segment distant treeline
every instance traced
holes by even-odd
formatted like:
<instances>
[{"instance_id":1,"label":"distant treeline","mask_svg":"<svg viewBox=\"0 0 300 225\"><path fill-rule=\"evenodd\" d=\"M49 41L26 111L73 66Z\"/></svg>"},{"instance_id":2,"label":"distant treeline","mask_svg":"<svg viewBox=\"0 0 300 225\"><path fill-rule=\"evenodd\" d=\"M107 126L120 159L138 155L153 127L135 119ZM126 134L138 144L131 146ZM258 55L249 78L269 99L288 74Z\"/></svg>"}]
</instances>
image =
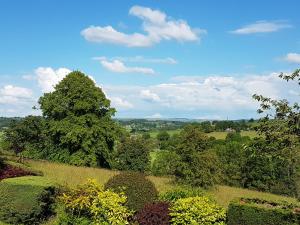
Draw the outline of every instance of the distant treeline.
<instances>
[{"instance_id":1,"label":"distant treeline","mask_svg":"<svg viewBox=\"0 0 300 225\"><path fill-rule=\"evenodd\" d=\"M193 120L176 121L170 120L161 120L139 119L115 119L118 123L124 127L126 127L129 131L133 133L138 132L144 132L156 130L160 131L163 130L174 130L183 128L186 124L198 124L202 127L203 131L207 133L215 131L224 131L227 129L232 129L237 131L244 130L248 130L252 129L252 126L255 121L253 119L247 120L229 120L201 121L193 122ZM13 121L18 121L22 120L22 117L0 117L0 129L10 126L8 125Z\"/></svg>"},{"instance_id":2,"label":"distant treeline","mask_svg":"<svg viewBox=\"0 0 300 225\"><path fill-rule=\"evenodd\" d=\"M9 126L9 124L13 121L18 121L22 119L21 117L0 117L0 130L4 128Z\"/></svg>"},{"instance_id":3,"label":"distant treeline","mask_svg":"<svg viewBox=\"0 0 300 225\"><path fill-rule=\"evenodd\" d=\"M137 119L117 119L118 122L128 130L133 133L138 132L144 132L156 130L158 131L167 130L174 130L183 128L186 124L196 124L200 126L204 132L208 133L215 131L225 131L228 129L237 131L244 130L249 130L253 129L254 119L246 120L229 120L201 121L187 120L183 121L161 120Z\"/></svg>"}]
</instances>

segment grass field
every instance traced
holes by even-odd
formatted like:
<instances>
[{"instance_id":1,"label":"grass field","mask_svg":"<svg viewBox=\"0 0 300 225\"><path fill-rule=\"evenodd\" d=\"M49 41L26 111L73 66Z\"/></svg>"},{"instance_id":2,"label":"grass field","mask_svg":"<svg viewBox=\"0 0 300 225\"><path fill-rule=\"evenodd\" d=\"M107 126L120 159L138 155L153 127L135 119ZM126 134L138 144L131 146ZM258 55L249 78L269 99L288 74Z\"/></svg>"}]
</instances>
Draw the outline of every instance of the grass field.
<instances>
[{"instance_id":1,"label":"grass field","mask_svg":"<svg viewBox=\"0 0 300 225\"><path fill-rule=\"evenodd\" d=\"M88 178L92 178L96 179L99 183L104 184L114 175L119 173L118 171L114 171L103 169L96 168L78 167L63 164L47 162L43 161L28 161L28 165L35 170L40 170L44 175L50 182L55 182L61 185L74 186L81 183L85 182ZM255 191L239 188L224 186L218 186L215 188L206 192L211 196L214 197L219 204L225 207L227 207L229 203L233 198L240 197L257 197L266 199L271 200L284 200L290 202L295 202L298 200L291 198L289 198L277 195ZM150 176L148 178L152 181L160 192L164 192L172 189L177 187L171 178Z\"/></svg>"},{"instance_id":2,"label":"grass field","mask_svg":"<svg viewBox=\"0 0 300 225\"><path fill-rule=\"evenodd\" d=\"M222 132L215 132L207 133L207 136L211 137L215 137L217 139L225 139L228 132L224 132L226 131ZM257 137L257 135L255 131L241 131L241 135L244 136L249 136L251 138ZM168 130L167 132L171 135L175 134L179 134L181 130L179 129L175 130ZM151 130L150 135L152 138L156 138L156 137L159 132L160 131L152 131Z\"/></svg>"}]
</instances>

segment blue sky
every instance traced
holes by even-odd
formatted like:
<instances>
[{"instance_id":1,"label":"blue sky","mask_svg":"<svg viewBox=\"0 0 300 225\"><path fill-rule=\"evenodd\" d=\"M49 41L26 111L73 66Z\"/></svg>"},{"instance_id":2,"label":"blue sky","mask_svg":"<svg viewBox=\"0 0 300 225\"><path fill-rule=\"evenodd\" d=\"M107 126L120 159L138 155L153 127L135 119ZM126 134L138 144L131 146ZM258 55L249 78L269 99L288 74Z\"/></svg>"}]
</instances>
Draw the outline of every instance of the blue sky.
<instances>
[{"instance_id":1,"label":"blue sky","mask_svg":"<svg viewBox=\"0 0 300 225\"><path fill-rule=\"evenodd\" d=\"M117 117L135 117L164 118L177 117L211 119L232 119L256 117L257 104L250 98L253 93L260 93L276 98L287 98L293 101L299 101L299 91L296 85L284 83L277 79L278 72L289 73L300 66L300 21L299 12L300 2L296 0L278 1L195 1L114 1L96 1L46 0L34 1L0 0L0 116L21 116L40 113L31 109L43 92L53 91L53 86L72 70L80 70L92 77L104 91L118 112Z\"/></svg>"}]
</instances>

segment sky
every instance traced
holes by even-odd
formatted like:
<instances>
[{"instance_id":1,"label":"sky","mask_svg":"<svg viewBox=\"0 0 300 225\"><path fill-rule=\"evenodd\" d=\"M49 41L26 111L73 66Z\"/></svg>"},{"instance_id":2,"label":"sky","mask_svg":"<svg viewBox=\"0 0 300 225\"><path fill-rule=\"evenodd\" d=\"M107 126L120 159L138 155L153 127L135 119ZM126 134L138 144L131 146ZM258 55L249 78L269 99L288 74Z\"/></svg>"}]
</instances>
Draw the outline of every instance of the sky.
<instances>
[{"instance_id":1,"label":"sky","mask_svg":"<svg viewBox=\"0 0 300 225\"><path fill-rule=\"evenodd\" d=\"M55 85L73 70L79 70L91 77L111 101L112 106L117 109L116 118L180 118L203 119L238 119L257 118L258 104L250 97L255 93L278 99L285 98L292 102L299 101L299 85L279 80L278 74L291 72L300 67L300 0L247 0L243 1L229 0L224 1L212 0L166 0L162 1L150 0L131 1L63 0L0 0L0 116L16 116L37 115L42 112L32 109L43 94L54 90Z\"/></svg>"}]
</instances>

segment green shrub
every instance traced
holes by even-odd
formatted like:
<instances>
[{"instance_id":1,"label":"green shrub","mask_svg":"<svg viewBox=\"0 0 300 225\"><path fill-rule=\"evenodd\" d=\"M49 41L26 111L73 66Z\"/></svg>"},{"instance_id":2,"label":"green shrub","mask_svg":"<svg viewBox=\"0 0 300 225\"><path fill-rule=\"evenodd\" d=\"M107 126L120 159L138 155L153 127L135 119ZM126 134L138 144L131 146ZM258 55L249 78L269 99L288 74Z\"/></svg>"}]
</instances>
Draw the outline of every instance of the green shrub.
<instances>
[{"instance_id":1,"label":"green shrub","mask_svg":"<svg viewBox=\"0 0 300 225\"><path fill-rule=\"evenodd\" d=\"M171 224L176 225L188 224L192 224L199 225L197 224L212 225L225 225L226 218L226 214L225 210L206 197L188 197L190 198L185 198L177 200L170 208Z\"/></svg>"},{"instance_id":2,"label":"green shrub","mask_svg":"<svg viewBox=\"0 0 300 225\"><path fill-rule=\"evenodd\" d=\"M85 225L89 224L118 225L122 225L129 224L128 219L131 214L129 210L124 206L126 201L126 196L122 194L118 194L113 192L109 190L104 191L102 187L97 183L93 180L89 180L87 183L69 191L70 192L65 193L60 197L61 203L64 206L59 215L59 224L76 224Z\"/></svg>"},{"instance_id":3,"label":"green shrub","mask_svg":"<svg viewBox=\"0 0 300 225\"><path fill-rule=\"evenodd\" d=\"M299 209L300 205L298 206L283 202L268 201L259 199L252 199L242 198L233 200L229 205L228 212L228 225L245 225L243 224L252 225L293 225L300 224L300 213Z\"/></svg>"},{"instance_id":4,"label":"green shrub","mask_svg":"<svg viewBox=\"0 0 300 225\"><path fill-rule=\"evenodd\" d=\"M157 176L170 175L174 175L175 172L177 167L178 161L180 161L180 156L178 156L175 152L166 150L164 151L158 151L155 159L152 165L151 171L152 173L153 174Z\"/></svg>"},{"instance_id":5,"label":"green shrub","mask_svg":"<svg viewBox=\"0 0 300 225\"><path fill-rule=\"evenodd\" d=\"M190 161L188 162L181 161L177 167L176 174L178 181L194 186L202 187L204 188L208 188L218 183L220 179L221 174L220 163L218 158L214 152L210 150L205 151L200 153L194 153L191 157Z\"/></svg>"},{"instance_id":6,"label":"green shrub","mask_svg":"<svg viewBox=\"0 0 300 225\"><path fill-rule=\"evenodd\" d=\"M192 197L203 196L205 195L205 191L203 189L199 188L184 187L180 187L166 192L161 194L160 193L159 199L163 201L172 202L174 202L179 199L184 198Z\"/></svg>"},{"instance_id":7,"label":"green shrub","mask_svg":"<svg viewBox=\"0 0 300 225\"><path fill-rule=\"evenodd\" d=\"M144 174L131 172L126 172L117 175L111 178L105 185L105 189L109 189L115 191L119 193L124 192L127 197L127 201L126 205L131 209L136 211L142 208L146 203L150 203L156 200L158 193L154 185L151 181L146 178Z\"/></svg>"},{"instance_id":8,"label":"green shrub","mask_svg":"<svg viewBox=\"0 0 300 225\"><path fill-rule=\"evenodd\" d=\"M0 221L10 224L38 224L38 222L49 216L52 212L51 206L54 201L54 188L52 184L42 177L30 176L25 176L27 177L22 177L6 179L0 182Z\"/></svg>"},{"instance_id":9,"label":"green shrub","mask_svg":"<svg viewBox=\"0 0 300 225\"><path fill-rule=\"evenodd\" d=\"M128 171L128 170L132 171L136 171L143 172L147 170L149 170L150 164L150 141L139 136L133 136L129 137L125 137L118 146L114 164L115 164L116 169Z\"/></svg>"}]
</instances>

